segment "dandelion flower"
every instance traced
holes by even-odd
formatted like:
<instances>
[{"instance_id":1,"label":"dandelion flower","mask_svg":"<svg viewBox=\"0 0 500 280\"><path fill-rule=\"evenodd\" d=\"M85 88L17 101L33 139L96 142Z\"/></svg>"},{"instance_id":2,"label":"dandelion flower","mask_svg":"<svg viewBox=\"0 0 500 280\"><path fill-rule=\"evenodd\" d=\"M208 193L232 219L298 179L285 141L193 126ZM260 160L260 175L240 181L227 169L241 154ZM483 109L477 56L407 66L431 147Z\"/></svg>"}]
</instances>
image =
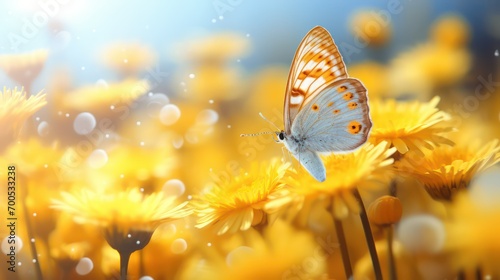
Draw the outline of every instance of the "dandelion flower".
<instances>
[{"instance_id":1,"label":"dandelion flower","mask_svg":"<svg viewBox=\"0 0 500 280\"><path fill-rule=\"evenodd\" d=\"M451 265L457 270L474 271L477 269L496 275L500 275L500 269L497 262L500 258L500 243L498 240L498 235L500 231L500 225L497 223L500 219L500 207L498 203L499 199L497 185L493 185L488 188L484 188L481 184L481 188L472 187L471 192L461 192L455 198L449 210L450 218L444 222L447 237L444 246L444 250L448 252L453 256L450 260ZM492 203L484 203L488 201Z\"/></svg>"},{"instance_id":2,"label":"dandelion flower","mask_svg":"<svg viewBox=\"0 0 500 280\"><path fill-rule=\"evenodd\" d=\"M431 37L435 42L439 44L450 48L451 49L456 48L460 48L465 47L469 40L470 36L470 27L467 22L464 18L456 14L447 14L447 15L440 17L433 25L431 29ZM452 30L455 32L448 32Z\"/></svg>"},{"instance_id":3,"label":"dandelion flower","mask_svg":"<svg viewBox=\"0 0 500 280\"><path fill-rule=\"evenodd\" d=\"M380 16L377 12L373 11L358 11L352 16L351 21L351 32L357 37L364 41L363 43L371 47L375 47L383 45L387 43L390 39L392 35L392 31L390 22L381 22Z\"/></svg>"},{"instance_id":4,"label":"dandelion flower","mask_svg":"<svg viewBox=\"0 0 500 280\"><path fill-rule=\"evenodd\" d=\"M387 183L390 179L389 167L393 162L391 155L396 151L395 148L388 148L388 144L383 142L376 145L369 143L365 144L359 149L352 153L346 154L333 154L324 158L324 161L327 172L327 178L325 182L319 183L313 178L302 168L290 172L291 176L286 182L293 187L293 191L305 197L309 200L321 197L331 197L333 200L334 211L333 215L338 218L345 218L350 211L357 214L360 212L360 206L353 194L353 190L357 188L364 190L372 190L378 186L380 182Z\"/></svg>"},{"instance_id":5,"label":"dandelion flower","mask_svg":"<svg viewBox=\"0 0 500 280\"><path fill-rule=\"evenodd\" d=\"M284 206L288 200L280 199L288 195L288 190L281 180L289 164L281 164L274 160L271 164L253 164L248 172L241 170L239 174L226 180L221 180L215 183L215 185L193 203L195 212L198 216L196 227L200 228L211 226L215 229L218 235L226 233L234 233L239 230L243 231L247 230L252 226L256 226L272 219L267 216L276 213L280 207L273 205L273 211L269 210L266 206L271 205L274 200L280 201L280 206Z\"/></svg>"},{"instance_id":6,"label":"dandelion flower","mask_svg":"<svg viewBox=\"0 0 500 280\"><path fill-rule=\"evenodd\" d=\"M422 150L427 149L432 149L436 146L443 144L451 145L454 143L441 134L452 130L446 121L450 119L449 115L439 110L436 106L441 99L436 96L431 101L424 103L416 101L410 102L399 102L392 99L384 101L380 100L373 100L370 105L373 127L370 136L370 142L375 143L386 141L392 144L397 149L399 153L404 154L411 150L423 156Z\"/></svg>"},{"instance_id":7,"label":"dandelion flower","mask_svg":"<svg viewBox=\"0 0 500 280\"><path fill-rule=\"evenodd\" d=\"M209 279L237 279L246 280L261 279L265 280L284 279L325 279L327 253L322 250L332 248L324 248L325 242L315 242L311 233L295 229L285 222L278 220L273 226L265 229L262 234L252 231L245 232L245 244L227 249L220 253L211 252L210 257L206 259L205 264L202 268L190 268L189 271L201 272ZM190 279L193 277L185 277Z\"/></svg>"},{"instance_id":8,"label":"dandelion flower","mask_svg":"<svg viewBox=\"0 0 500 280\"><path fill-rule=\"evenodd\" d=\"M10 78L19 84L27 88L28 95L30 91L29 89L32 84L34 80L39 74L43 68L43 67L48 56L48 51L43 49L30 52L18 54L0 55L0 68L2 68Z\"/></svg>"},{"instance_id":9,"label":"dandelion flower","mask_svg":"<svg viewBox=\"0 0 500 280\"><path fill-rule=\"evenodd\" d=\"M83 223L93 223L103 228L105 239L111 247L119 252L120 256L120 274L122 279L126 279L127 275L128 263L131 254L135 251L143 249L149 242L154 231L161 223L172 221L183 218L191 214L191 210L185 207L188 201L178 204L175 203L176 197L166 197L161 193L154 193L146 195L136 189L132 189L114 194L106 194L94 192L83 189L79 194L71 194L64 191L61 195L63 200L54 200L52 207L64 211L73 215L76 221Z\"/></svg>"},{"instance_id":10,"label":"dandelion flower","mask_svg":"<svg viewBox=\"0 0 500 280\"><path fill-rule=\"evenodd\" d=\"M26 93L22 89L18 92L17 87L13 90L4 88L0 96L0 127L2 127L0 134L0 150L2 150L17 137L24 122L34 113L46 104L45 95L41 92L33 96L27 98Z\"/></svg>"},{"instance_id":11,"label":"dandelion flower","mask_svg":"<svg viewBox=\"0 0 500 280\"><path fill-rule=\"evenodd\" d=\"M97 85L85 86L67 94L68 95L56 96L61 100L57 100L58 104L62 104L66 108L70 108L79 111L92 111L105 109L109 110L110 106L114 105L117 107L129 104L150 90L151 86L147 80L127 79L120 82L114 83L110 83L106 86Z\"/></svg>"},{"instance_id":12,"label":"dandelion flower","mask_svg":"<svg viewBox=\"0 0 500 280\"><path fill-rule=\"evenodd\" d=\"M396 165L397 169L410 175L420 180L429 194L435 199L439 199L450 200L456 191L467 188L474 175L490 167L500 161L500 150L499 141L496 139L485 144L475 141L466 143L460 142L456 145L452 147L444 146L430 152L424 157L405 157L405 160Z\"/></svg>"}]
</instances>

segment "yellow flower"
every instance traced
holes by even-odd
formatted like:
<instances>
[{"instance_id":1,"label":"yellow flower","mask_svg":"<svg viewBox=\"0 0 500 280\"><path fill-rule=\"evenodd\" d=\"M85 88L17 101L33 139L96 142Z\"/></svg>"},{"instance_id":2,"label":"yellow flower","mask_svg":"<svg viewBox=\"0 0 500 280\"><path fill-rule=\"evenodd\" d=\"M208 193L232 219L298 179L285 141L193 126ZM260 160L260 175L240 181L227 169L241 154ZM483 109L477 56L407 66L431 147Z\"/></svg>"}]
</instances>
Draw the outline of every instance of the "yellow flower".
<instances>
[{"instance_id":1,"label":"yellow flower","mask_svg":"<svg viewBox=\"0 0 500 280\"><path fill-rule=\"evenodd\" d=\"M109 67L125 76L130 76L138 74L141 70L145 70L153 65L156 60L155 52L147 46L139 43L116 43L109 46L104 50L102 57L104 63Z\"/></svg>"},{"instance_id":2,"label":"yellow flower","mask_svg":"<svg viewBox=\"0 0 500 280\"><path fill-rule=\"evenodd\" d=\"M488 187L482 185L473 187L470 192L462 192L455 196L453 203L449 209L450 218L444 223L447 237L445 242L444 249L452 255L450 261L452 265L456 270L474 271L479 268L484 272L488 272L494 275L500 275L500 270L498 263L500 256L500 243L498 240L498 235L500 231L500 225L497 223L500 219L500 207L498 203L498 196L497 185L492 185Z\"/></svg>"},{"instance_id":3,"label":"yellow flower","mask_svg":"<svg viewBox=\"0 0 500 280\"><path fill-rule=\"evenodd\" d=\"M348 216L349 210L355 213L359 213L360 207L353 194L353 190L357 188L364 190L371 190L379 186L379 182L388 183L390 176L389 166L395 161L390 156L395 152L395 148L388 148L388 143L380 143L376 146L370 143L367 143L353 153L345 154L333 154L324 158L324 162L327 172L327 178L324 183L319 183L303 168L290 172L291 176L287 182L297 194L302 195L308 200L312 200L325 197L333 199L334 213L335 217L342 218Z\"/></svg>"},{"instance_id":4,"label":"yellow flower","mask_svg":"<svg viewBox=\"0 0 500 280\"><path fill-rule=\"evenodd\" d=\"M0 151L2 150L17 137L22 126L27 119L34 113L46 104L45 95L44 93L40 92L34 96L26 97L26 93L22 89L18 92L17 87L13 90L4 88L0 96L0 127L2 127L0 134Z\"/></svg>"},{"instance_id":5,"label":"yellow flower","mask_svg":"<svg viewBox=\"0 0 500 280\"><path fill-rule=\"evenodd\" d=\"M349 66L349 75L358 79L362 81L365 86L369 91L368 95L370 99L378 98L382 97L386 97L391 94L390 87L388 83L389 76L387 66L374 61L366 61L350 65Z\"/></svg>"},{"instance_id":6,"label":"yellow flower","mask_svg":"<svg viewBox=\"0 0 500 280\"><path fill-rule=\"evenodd\" d=\"M431 38L437 43L446 47L453 48L458 48L465 47L469 40L470 34L470 27L467 22L464 18L456 14L449 14L440 17L433 25L431 29ZM454 32L450 32L451 29Z\"/></svg>"},{"instance_id":7,"label":"yellow flower","mask_svg":"<svg viewBox=\"0 0 500 280\"><path fill-rule=\"evenodd\" d=\"M77 194L73 194L66 192L61 193L62 200L53 200L52 208L58 209L73 214L77 221L96 224L106 229L113 228L125 234L132 230L153 232L161 223L183 218L191 214L191 210L186 208L187 201L176 205L175 201L177 197L165 197L162 192L145 195L137 189L132 189L112 194L107 194L95 192L84 189Z\"/></svg>"},{"instance_id":8,"label":"yellow flower","mask_svg":"<svg viewBox=\"0 0 500 280\"><path fill-rule=\"evenodd\" d=\"M500 150L499 141L496 139L485 144L480 143L479 141L466 142L460 142L456 145L452 147L446 146L440 147L429 153L424 157L407 157L401 162L396 165L397 169L406 173L420 180L429 194L435 199L441 199L450 200L456 191L467 188L474 175L490 167L500 161Z\"/></svg>"},{"instance_id":9,"label":"yellow flower","mask_svg":"<svg viewBox=\"0 0 500 280\"><path fill-rule=\"evenodd\" d=\"M16 81L20 85L24 86L29 89L34 79L38 76L42 69L44 65L48 55L48 51L43 49L30 52L18 54L0 55L0 66L12 80ZM28 89L28 94L30 93Z\"/></svg>"},{"instance_id":10,"label":"yellow flower","mask_svg":"<svg viewBox=\"0 0 500 280\"><path fill-rule=\"evenodd\" d=\"M59 96L56 98L61 98L57 102L66 108L70 108L79 111L84 111L96 109L110 111L110 106L114 105L121 112L120 115L124 114L129 112L123 112L123 108L118 107L129 104L142 95L146 93L150 90L150 85L147 80L127 79L123 81L115 83L111 83L105 86L101 85L97 85L85 86L78 89L65 95Z\"/></svg>"},{"instance_id":11,"label":"yellow flower","mask_svg":"<svg viewBox=\"0 0 500 280\"><path fill-rule=\"evenodd\" d=\"M201 265L186 268L182 279L199 279L201 274L203 279L218 279L225 280L234 279L249 280L260 279L264 280L287 279L325 279L326 259L328 255L334 248L329 248L329 244L322 239L315 243L312 233L295 229L284 221L278 220L273 225L264 229L263 234L251 230L244 233L246 242L230 246L223 246L229 244L220 244L222 248L206 248L208 257Z\"/></svg>"},{"instance_id":12,"label":"yellow flower","mask_svg":"<svg viewBox=\"0 0 500 280\"><path fill-rule=\"evenodd\" d=\"M223 179L217 182L205 193L196 201L193 202L194 209L198 216L196 227L201 228L208 226L212 226L216 231L219 236L227 232L234 233L239 230L243 231L247 230L252 226L263 224L272 219L267 216L275 214L278 209L286 204L287 200L281 200L289 193L286 187L281 181L289 164L281 164L277 161L274 161L269 164L262 163L260 164L254 163L248 173L241 169L239 174L228 179ZM265 207L280 198L281 205L273 207L272 211Z\"/></svg>"},{"instance_id":13,"label":"yellow flower","mask_svg":"<svg viewBox=\"0 0 500 280\"><path fill-rule=\"evenodd\" d=\"M359 38L365 44L372 47L380 46L385 44L391 39L392 31L390 21L385 22L375 10L368 10L364 11L358 11L352 16L351 21L351 31L353 35Z\"/></svg>"},{"instance_id":14,"label":"yellow flower","mask_svg":"<svg viewBox=\"0 0 500 280\"><path fill-rule=\"evenodd\" d=\"M373 125L369 141L373 143L379 143L382 141L387 141L397 148L399 153L404 154L411 150L423 156L422 149L432 149L436 146L443 144L453 145L453 142L441 135L453 129L444 122L450 119L449 115L439 110L436 106L441 99L436 96L431 101L424 103L416 101L410 102L401 102L391 99L386 101L378 100L374 100L370 101L371 114Z\"/></svg>"}]
</instances>

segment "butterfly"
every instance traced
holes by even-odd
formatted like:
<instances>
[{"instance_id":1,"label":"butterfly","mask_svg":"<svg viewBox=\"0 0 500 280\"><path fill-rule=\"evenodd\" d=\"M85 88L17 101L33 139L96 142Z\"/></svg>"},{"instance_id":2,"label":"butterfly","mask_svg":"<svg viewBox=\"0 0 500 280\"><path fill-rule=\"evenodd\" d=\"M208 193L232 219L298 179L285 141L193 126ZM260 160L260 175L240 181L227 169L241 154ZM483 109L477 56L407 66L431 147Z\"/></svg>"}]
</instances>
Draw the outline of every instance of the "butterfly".
<instances>
[{"instance_id":1,"label":"butterfly","mask_svg":"<svg viewBox=\"0 0 500 280\"><path fill-rule=\"evenodd\" d=\"M356 149L366 142L372 126L369 113L367 90L359 80L349 77L342 57L333 39L327 30L320 26L316 26L307 33L298 47L290 69L286 90L284 104L284 129L276 133L278 139L316 180L322 182L326 180L326 169L318 153L337 152L348 152Z\"/></svg>"}]
</instances>

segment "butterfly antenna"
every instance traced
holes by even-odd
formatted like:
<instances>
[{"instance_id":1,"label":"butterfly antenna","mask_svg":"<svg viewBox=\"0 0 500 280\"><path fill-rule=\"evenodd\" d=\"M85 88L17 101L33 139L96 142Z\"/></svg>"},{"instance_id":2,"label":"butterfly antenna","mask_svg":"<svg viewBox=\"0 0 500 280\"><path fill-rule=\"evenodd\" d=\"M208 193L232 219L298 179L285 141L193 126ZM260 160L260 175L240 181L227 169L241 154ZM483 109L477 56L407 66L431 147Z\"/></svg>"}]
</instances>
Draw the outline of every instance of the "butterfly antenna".
<instances>
[{"instance_id":1,"label":"butterfly antenna","mask_svg":"<svg viewBox=\"0 0 500 280\"><path fill-rule=\"evenodd\" d=\"M276 128L276 132L277 130L278 132L282 130L275 124L269 120L260 112L259 111L259 116L269 123Z\"/></svg>"},{"instance_id":2,"label":"butterfly antenna","mask_svg":"<svg viewBox=\"0 0 500 280\"><path fill-rule=\"evenodd\" d=\"M273 131L267 131L263 132L256 133L244 134L240 134L240 137L253 137L266 134L275 134L275 132Z\"/></svg>"}]
</instances>

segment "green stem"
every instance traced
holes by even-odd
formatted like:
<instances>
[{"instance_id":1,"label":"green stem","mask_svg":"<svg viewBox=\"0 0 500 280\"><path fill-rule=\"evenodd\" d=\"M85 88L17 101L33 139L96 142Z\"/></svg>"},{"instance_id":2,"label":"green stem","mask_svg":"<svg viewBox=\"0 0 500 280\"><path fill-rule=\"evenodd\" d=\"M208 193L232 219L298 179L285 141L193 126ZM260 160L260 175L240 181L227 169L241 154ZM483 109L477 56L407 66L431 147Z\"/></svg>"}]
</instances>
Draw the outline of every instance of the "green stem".
<instances>
[{"instance_id":1,"label":"green stem","mask_svg":"<svg viewBox=\"0 0 500 280\"><path fill-rule=\"evenodd\" d=\"M397 277L396 268L393 250L393 234L394 230L392 225L388 227L387 226L387 230L388 260L389 266L390 280L397 280Z\"/></svg>"},{"instance_id":2,"label":"green stem","mask_svg":"<svg viewBox=\"0 0 500 280\"><path fill-rule=\"evenodd\" d=\"M364 204L357 188L355 188L353 192L360 205L360 220L361 220L367 244L372 261L375 277L376 280L382 280L382 274L380 264L376 250L374 240Z\"/></svg>"},{"instance_id":3,"label":"green stem","mask_svg":"<svg viewBox=\"0 0 500 280\"><path fill-rule=\"evenodd\" d=\"M130 259L131 253L131 252L126 251L128 252L119 252L120 256L120 279L122 280L126 280L127 278L128 264Z\"/></svg>"},{"instance_id":4,"label":"green stem","mask_svg":"<svg viewBox=\"0 0 500 280\"><path fill-rule=\"evenodd\" d=\"M345 274L347 279L349 279L353 276L350 260L349 254L347 249L347 245L345 237L343 228L342 221L334 217L333 218L336 232L338 240L340 245L340 249L343 263Z\"/></svg>"}]
</instances>

